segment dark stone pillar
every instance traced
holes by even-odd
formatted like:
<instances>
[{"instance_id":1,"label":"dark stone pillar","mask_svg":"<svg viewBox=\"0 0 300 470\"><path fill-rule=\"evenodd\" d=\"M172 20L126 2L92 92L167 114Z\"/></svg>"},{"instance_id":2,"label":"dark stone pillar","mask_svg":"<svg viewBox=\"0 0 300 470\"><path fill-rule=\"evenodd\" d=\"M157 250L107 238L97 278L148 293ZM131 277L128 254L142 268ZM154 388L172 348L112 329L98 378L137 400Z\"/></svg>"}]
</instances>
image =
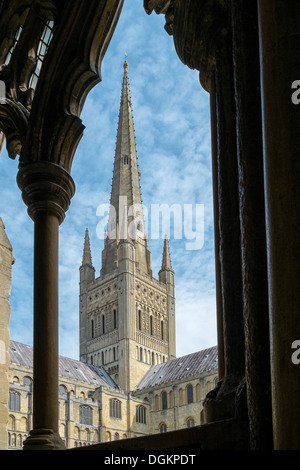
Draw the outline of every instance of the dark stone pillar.
<instances>
[{"instance_id":1,"label":"dark stone pillar","mask_svg":"<svg viewBox=\"0 0 300 470\"><path fill-rule=\"evenodd\" d=\"M58 262L59 226L63 219L75 190L73 181L67 172L60 167L50 163L37 163L21 167L18 176L18 184L22 192L23 198L28 207L28 212L34 222L34 347L33 370L33 428L24 444L24 449L35 450L33 449L44 450L65 448L59 436L58 424L59 420L58 409Z\"/></svg>"},{"instance_id":2,"label":"dark stone pillar","mask_svg":"<svg viewBox=\"0 0 300 470\"><path fill-rule=\"evenodd\" d=\"M222 296L221 279L220 252L219 254L220 246L219 219L218 196L218 171L217 150L218 146L217 131L216 102L215 82L213 78L210 81L210 101L211 123L211 138L212 160L212 178L214 209L214 231L215 253L215 272L216 294L217 333L218 345L218 372L220 382L224 377L225 372L224 349L223 317Z\"/></svg>"},{"instance_id":3,"label":"dark stone pillar","mask_svg":"<svg viewBox=\"0 0 300 470\"><path fill-rule=\"evenodd\" d=\"M206 422L214 421L234 417L239 417L246 412L245 405L245 354L243 320L243 309L241 275L241 249L239 209L237 151L236 146L236 130L231 32L228 27L226 35L224 30L215 54L215 66L210 81L211 102L215 109L212 106L213 152L213 164L215 185L214 194L217 199L217 207L216 211L218 220L214 220L218 225L216 229L219 241L216 247L217 263L219 270L220 293L218 319L218 332L219 348L222 354L222 370L223 376L216 389L209 393L205 402L203 415Z\"/></svg>"},{"instance_id":4,"label":"dark stone pillar","mask_svg":"<svg viewBox=\"0 0 300 470\"><path fill-rule=\"evenodd\" d=\"M240 222L241 230L241 254L245 343L246 377L251 449L264 449L272 447L272 428L270 382L269 325L268 314L267 264L266 253L264 197L262 133L258 33L257 12L257 3L252 1L232 0L231 5L233 40L234 73L235 93L235 110L237 129L237 154L239 181Z\"/></svg>"},{"instance_id":5,"label":"dark stone pillar","mask_svg":"<svg viewBox=\"0 0 300 470\"><path fill-rule=\"evenodd\" d=\"M263 131L267 241L270 324L272 401L274 445L275 450L292 449L299 449L300 421L300 365L292 362L293 342L300 339L300 235L300 160L299 156L300 142L300 106L292 103L292 82L299 80L300 64L300 2L292 0L258 0L261 78L263 110Z\"/></svg>"}]
</instances>

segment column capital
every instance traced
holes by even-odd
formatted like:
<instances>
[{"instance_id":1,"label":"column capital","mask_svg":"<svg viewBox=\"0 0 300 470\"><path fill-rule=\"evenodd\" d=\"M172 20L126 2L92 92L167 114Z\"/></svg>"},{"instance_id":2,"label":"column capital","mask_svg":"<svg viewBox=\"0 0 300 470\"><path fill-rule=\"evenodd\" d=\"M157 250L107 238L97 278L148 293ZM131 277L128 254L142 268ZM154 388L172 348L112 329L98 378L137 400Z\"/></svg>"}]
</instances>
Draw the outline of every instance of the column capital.
<instances>
[{"instance_id":1,"label":"column capital","mask_svg":"<svg viewBox=\"0 0 300 470\"><path fill-rule=\"evenodd\" d=\"M75 193L75 184L72 178L68 172L58 165L48 162L38 162L21 166L17 178L17 183L22 192L23 201L27 205L29 216L34 220L39 212L45 211L53 213L58 219L60 225L65 217L65 213L69 207L71 199Z\"/></svg>"},{"instance_id":2,"label":"column capital","mask_svg":"<svg viewBox=\"0 0 300 470\"><path fill-rule=\"evenodd\" d=\"M197 69L200 73L200 80L201 84L205 90L210 91L210 78L215 66L217 54L223 39L227 34L230 26L229 15L229 2L221 0L189 0L188 2L185 0L144 0L144 8L147 14L151 14L154 10L157 14L164 14L166 19L165 29L169 34L173 36L175 48L180 60L191 69Z\"/></svg>"}]
</instances>

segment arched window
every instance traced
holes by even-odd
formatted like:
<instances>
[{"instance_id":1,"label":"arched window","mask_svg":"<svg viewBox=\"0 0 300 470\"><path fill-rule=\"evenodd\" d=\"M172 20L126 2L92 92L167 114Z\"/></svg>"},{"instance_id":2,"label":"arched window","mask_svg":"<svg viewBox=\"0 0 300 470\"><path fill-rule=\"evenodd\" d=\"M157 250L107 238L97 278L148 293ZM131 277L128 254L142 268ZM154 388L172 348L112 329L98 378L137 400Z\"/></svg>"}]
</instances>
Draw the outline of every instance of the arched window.
<instances>
[{"instance_id":1,"label":"arched window","mask_svg":"<svg viewBox=\"0 0 300 470\"><path fill-rule=\"evenodd\" d=\"M187 419L187 426L188 428L193 427L195 426L195 422L193 418L191 418L191 417Z\"/></svg>"},{"instance_id":2,"label":"arched window","mask_svg":"<svg viewBox=\"0 0 300 470\"><path fill-rule=\"evenodd\" d=\"M31 377L25 376L23 380L23 385L29 387L30 391L32 388L32 381Z\"/></svg>"},{"instance_id":3,"label":"arched window","mask_svg":"<svg viewBox=\"0 0 300 470\"><path fill-rule=\"evenodd\" d=\"M124 165L128 165L129 161L127 154L126 156L125 154L124 158L123 162L124 160Z\"/></svg>"},{"instance_id":4,"label":"arched window","mask_svg":"<svg viewBox=\"0 0 300 470\"><path fill-rule=\"evenodd\" d=\"M161 340L164 340L164 323L165 322L161 321Z\"/></svg>"},{"instance_id":5,"label":"arched window","mask_svg":"<svg viewBox=\"0 0 300 470\"><path fill-rule=\"evenodd\" d=\"M8 428L13 431L15 430L15 417L13 415L9 415L9 417Z\"/></svg>"},{"instance_id":6,"label":"arched window","mask_svg":"<svg viewBox=\"0 0 300 470\"><path fill-rule=\"evenodd\" d=\"M20 395L18 392L10 391L9 394L9 410L18 412L19 410L20 412Z\"/></svg>"},{"instance_id":7,"label":"arched window","mask_svg":"<svg viewBox=\"0 0 300 470\"><path fill-rule=\"evenodd\" d=\"M151 314L150 319L150 335L153 335L153 318Z\"/></svg>"},{"instance_id":8,"label":"arched window","mask_svg":"<svg viewBox=\"0 0 300 470\"><path fill-rule=\"evenodd\" d=\"M190 383L187 387L187 402L188 404L193 403L193 387Z\"/></svg>"},{"instance_id":9,"label":"arched window","mask_svg":"<svg viewBox=\"0 0 300 470\"><path fill-rule=\"evenodd\" d=\"M146 410L145 406L141 405L138 405L136 408L136 422L139 423L146 424Z\"/></svg>"},{"instance_id":10,"label":"arched window","mask_svg":"<svg viewBox=\"0 0 300 470\"><path fill-rule=\"evenodd\" d=\"M139 330L143 329L141 327L141 310L138 310L138 328Z\"/></svg>"},{"instance_id":11,"label":"arched window","mask_svg":"<svg viewBox=\"0 0 300 470\"><path fill-rule=\"evenodd\" d=\"M114 329L118 328L117 327L117 312L115 308L113 311L113 317Z\"/></svg>"},{"instance_id":12,"label":"arched window","mask_svg":"<svg viewBox=\"0 0 300 470\"><path fill-rule=\"evenodd\" d=\"M91 425L92 425L92 408L88 406L80 406L79 411L79 420L80 424Z\"/></svg>"},{"instance_id":13,"label":"arched window","mask_svg":"<svg viewBox=\"0 0 300 470\"><path fill-rule=\"evenodd\" d=\"M35 70L31 76L29 83L28 88L35 89L37 84L41 69L51 41L53 36L53 32L54 22L50 19L46 24L41 38L38 46L36 60L36 66Z\"/></svg>"},{"instance_id":14,"label":"arched window","mask_svg":"<svg viewBox=\"0 0 300 470\"><path fill-rule=\"evenodd\" d=\"M167 409L167 392L165 391L163 391L161 395L162 405L162 409L164 409L162 410Z\"/></svg>"},{"instance_id":15,"label":"arched window","mask_svg":"<svg viewBox=\"0 0 300 470\"><path fill-rule=\"evenodd\" d=\"M19 40L20 36L22 32L22 28L23 27L19 26L15 34L13 44L9 51L8 51L4 64L7 65L9 64L12 56L13 52L15 49Z\"/></svg>"},{"instance_id":16,"label":"arched window","mask_svg":"<svg viewBox=\"0 0 300 470\"><path fill-rule=\"evenodd\" d=\"M67 393L67 390L65 386L64 385L60 385L59 388L59 394L62 395Z\"/></svg>"},{"instance_id":17,"label":"arched window","mask_svg":"<svg viewBox=\"0 0 300 470\"><path fill-rule=\"evenodd\" d=\"M120 401L116 399L111 399L109 400L110 408L110 417L115 418L121 419L121 401Z\"/></svg>"},{"instance_id":18,"label":"arched window","mask_svg":"<svg viewBox=\"0 0 300 470\"><path fill-rule=\"evenodd\" d=\"M161 423L159 427L160 431L160 433L164 433L167 432L167 425L165 423Z\"/></svg>"}]
</instances>

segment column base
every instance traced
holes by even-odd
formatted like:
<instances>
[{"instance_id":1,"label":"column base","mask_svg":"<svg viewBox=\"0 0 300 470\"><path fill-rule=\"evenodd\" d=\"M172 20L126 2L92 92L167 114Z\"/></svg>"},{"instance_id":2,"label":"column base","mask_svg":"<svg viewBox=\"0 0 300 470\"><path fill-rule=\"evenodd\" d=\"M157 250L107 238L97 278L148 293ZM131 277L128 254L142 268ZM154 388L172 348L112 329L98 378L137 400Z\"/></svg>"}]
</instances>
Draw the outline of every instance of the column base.
<instances>
[{"instance_id":1,"label":"column base","mask_svg":"<svg viewBox=\"0 0 300 470\"><path fill-rule=\"evenodd\" d=\"M243 419L247 418L248 412L247 406L246 387L244 378L236 387L228 387L225 378L224 382L220 381L215 389L208 393L203 404L203 409L201 412L201 424L206 424L212 422L235 418L239 419Z\"/></svg>"},{"instance_id":2,"label":"column base","mask_svg":"<svg viewBox=\"0 0 300 470\"><path fill-rule=\"evenodd\" d=\"M30 431L29 436L24 442L23 450L63 450L66 448L64 443L60 437L59 434L49 429L39 429Z\"/></svg>"}]
</instances>

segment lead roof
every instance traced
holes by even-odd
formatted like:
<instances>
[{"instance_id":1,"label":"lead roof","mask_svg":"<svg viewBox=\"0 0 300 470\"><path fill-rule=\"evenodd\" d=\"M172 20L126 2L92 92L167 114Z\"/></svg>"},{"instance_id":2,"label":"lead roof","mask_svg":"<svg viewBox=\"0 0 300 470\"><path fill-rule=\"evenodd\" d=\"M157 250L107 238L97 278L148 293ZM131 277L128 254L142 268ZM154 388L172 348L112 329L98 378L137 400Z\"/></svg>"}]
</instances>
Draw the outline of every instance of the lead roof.
<instances>
[{"instance_id":1,"label":"lead roof","mask_svg":"<svg viewBox=\"0 0 300 470\"><path fill-rule=\"evenodd\" d=\"M149 388L186 378L191 377L204 372L208 372L218 367L217 345L188 355L183 356L167 362L152 366L143 378L137 387L136 391Z\"/></svg>"},{"instance_id":2,"label":"lead roof","mask_svg":"<svg viewBox=\"0 0 300 470\"><path fill-rule=\"evenodd\" d=\"M118 389L116 384L105 370L104 368L86 364L80 361L65 357L59 355L59 376L62 377L92 384L97 387L103 386ZM33 367L33 347L14 341L10 341L10 362L19 365L31 368Z\"/></svg>"}]
</instances>

